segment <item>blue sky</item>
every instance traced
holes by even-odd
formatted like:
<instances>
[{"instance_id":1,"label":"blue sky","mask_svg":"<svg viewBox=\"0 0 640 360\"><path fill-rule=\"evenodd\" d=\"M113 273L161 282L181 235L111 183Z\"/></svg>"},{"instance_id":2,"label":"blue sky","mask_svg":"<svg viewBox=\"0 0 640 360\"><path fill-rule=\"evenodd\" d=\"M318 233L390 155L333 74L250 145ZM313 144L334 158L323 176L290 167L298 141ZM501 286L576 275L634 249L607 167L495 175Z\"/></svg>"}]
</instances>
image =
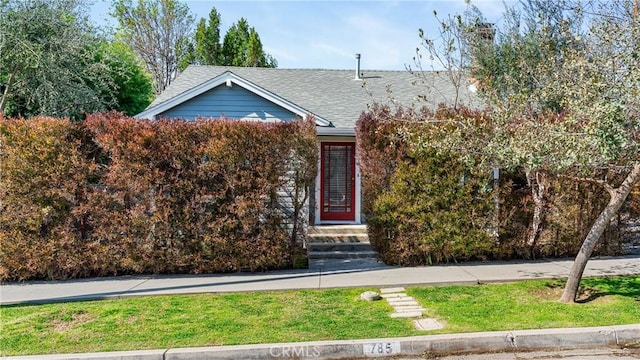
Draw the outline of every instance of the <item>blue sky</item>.
<instances>
[{"instance_id":1,"label":"blue sky","mask_svg":"<svg viewBox=\"0 0 640 360\"><path fill-rule=\"evenodd\" d=\"M362 54L361 64L363 69L387 70L403 70L407 64L412 66L416 48L420 45L418 29L423 28L427 34L437 34L437 24L432 11L437 10L439 17L463 12L466 7L465 0L379 1L204 1L184 1L197 18L207 17L212 7L216 8L221 15L221 37L234 22L243 17L256 29L261 38L265 51L276 58L280 68L303 68L352 69L355 65L355 53ZM503 0L477 0L472 3L478 7L489 21L499 23L502 16ZM91 8L93 21L102 24L113 24L113 20L109 20L109 0L98 0Z\"/></svg>"}]
</instances>

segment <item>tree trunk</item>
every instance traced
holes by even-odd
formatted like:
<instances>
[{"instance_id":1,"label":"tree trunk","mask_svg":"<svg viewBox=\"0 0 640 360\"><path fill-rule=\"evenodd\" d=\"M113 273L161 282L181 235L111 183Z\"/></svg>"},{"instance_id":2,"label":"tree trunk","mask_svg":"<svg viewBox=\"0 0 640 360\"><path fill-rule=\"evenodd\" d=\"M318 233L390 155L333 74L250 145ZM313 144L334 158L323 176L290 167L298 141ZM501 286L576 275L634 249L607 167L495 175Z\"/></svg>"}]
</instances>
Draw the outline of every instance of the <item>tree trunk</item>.
<instances>
[{"instance_id":1,"label":"tree trunk","mask_svg":"<svg viewBox=\"0 0 640 360\"><path fill-rule=\"evenodd\" d=\"M14 77L17 72L19 68L16 66L11 74L9 74L8 80L5 88L1 98L0 99L0 114L4 114L7 102L7 99L11 90L12 84L13 86Z\"/></svg>"},{"instance_id":2,"label":"tree trunk","mask_svg":"<svg viewBox=\"0 0 640 360\"><path fill-rule=\"evenodd\" d=\"M530 187L534 204L534 210L532 222L532 228L527 243L533 257L533 254L542 222L545 203L544 201L546 189L544 182L543 175L538 172L535 173L535 182L532 178L530 170L525 170L528 186Z\"/></svg>"},{"instance_id":3,"label":"tree trunk","mask_svg":"<svg viewBox=\"0 0 640 360\"><path fill-rule=\"evenodd\" d=\"M615 189L608 189L610 194L610 199L608 204L595 221L585 239L573 263L564 291L559 301L569 303L575 302L580 282L588 260L597 243L610 221L615 217L634 185L640 178L640 163L636 163L631 171L619 187Z\"/></svg>"}]
</instances>

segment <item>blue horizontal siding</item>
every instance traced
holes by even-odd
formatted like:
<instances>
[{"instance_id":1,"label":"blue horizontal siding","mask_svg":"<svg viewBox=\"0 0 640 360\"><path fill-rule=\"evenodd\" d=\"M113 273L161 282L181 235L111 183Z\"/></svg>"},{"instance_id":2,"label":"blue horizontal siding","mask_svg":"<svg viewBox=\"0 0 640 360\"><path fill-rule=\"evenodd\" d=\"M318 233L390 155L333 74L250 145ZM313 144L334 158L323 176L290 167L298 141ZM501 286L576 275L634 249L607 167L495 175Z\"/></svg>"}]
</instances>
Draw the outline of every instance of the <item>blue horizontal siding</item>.
<instances>
[{"instance_id":1,"label":"blue horizontal siding","mask_svg":"<svg viewBox=\"0 0 640 360\"><path fill-rule=\"evenodd\" d=\"M295 114L235 84L231 88L224 85L219 86L206 92L160 114L157 118L179 118L191 120L201 117L212 118L217 118L224 117L232 119L238 119L273 122L282 121L289 121L296 118Z\"/></svg>"}]
</instances>

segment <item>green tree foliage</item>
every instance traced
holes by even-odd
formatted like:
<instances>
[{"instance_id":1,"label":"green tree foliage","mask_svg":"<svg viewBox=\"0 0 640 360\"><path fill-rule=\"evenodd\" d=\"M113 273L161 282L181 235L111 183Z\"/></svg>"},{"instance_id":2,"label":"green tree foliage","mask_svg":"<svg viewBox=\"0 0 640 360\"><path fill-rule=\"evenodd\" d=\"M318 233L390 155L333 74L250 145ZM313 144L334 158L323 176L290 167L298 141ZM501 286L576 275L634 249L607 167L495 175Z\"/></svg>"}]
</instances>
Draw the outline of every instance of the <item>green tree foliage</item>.
<instances>
[{"instance_id":1,"label":"green tree foliage","mask_svg":"<svg viewBox=\"0 0 640 360\"><path fill-rule=\"evenodd\" d=\"M504 147L496 153L503 163L520 165L534 170L559 174L576 180L600 184L609 194L609 203L594 222L579 251L561 301L574 302L580 281L587 262L607 226L615 216L635 183L640 179L637 131L640 125L637 109L640 87L637 57L639 23L632 10L630 2L596 2L578 3L570 1L556 2L531 0L523 10L528 23L539 23L538 27L528 25L524 32L517 32L513 26L506 36L499 38L495 52L488 57L500 58L504 49L516 49L520 46L522 33L527 36L529 48L540 54L523 69L531 79L520 89L509 85L521 80L508 73L503 74L503 80L492 85L489 80L486 93L493 103L501 103L495 117L499 126L496 130L507 143L500 142L493 148ZM492 89L501 88L500 83L503 89L512 89L501 96ZM543 138L532 134L547 134Z\"/></svg>"},{"instance_id":2,"label":"green tree foliage","mask_svg":"<svg viewBox=\"0 0 640 360\"><path fill-rule=\"evenodd\" d=\"M247 20L242 18L236 23L234 23L225 35L222 47L222 52L223 64L229 66L256 67L277 67L277 61L272 57L264 52L260 38L254 27L249 27Z\"/></svg>"},{"instance_id":3,"label":"green tree foliage","mask_svg":"<svg viewBox=\"0 0 640 360\"><path fill-rule=\"evenodd\" d=\"M168 86L177 74L181 57L190 52L189 39L191 35L194 18L187 5L175 0L113 0L112 7L112 15L117 19L119 26L119 34L143 61L148 72L152 75L154 82L154 89L157 95Z\"/></svg>"},{"instance_id":4,"label":"green tree foliage","mask_svg":"<svg viewBox=\"0 0 640 360\"><path fill-rule=\"evenodd\" d=\"M96 39L86 19L86 11L81 1L73 0L47 1L43 0L2 0L0 6L0 111L12 115L31 116L37 114L78 117L84 112L108 109L114 105L112 94L117 86L108 75L108 67L103 63L95 61L93 49L96 49Z\"/></svg>"},{"instance_id":5,"label":"green tree foliage","mask_svg":"<svg viewBox=\"0 0 640 360\"><path fill-rule=\"evenodd\" d=\"M562 111L561 105L552 93L539 91L541 86L551 81L555 70L562 66L564 59L563 53L578 51L581 46L579 39L585 35L583 14L565 12L570 4L563 1L539 0L528 0L515 7L505 9L504 22L500 29L489 39L480 32L477 25L472 22L466 24L471 56L474 60L471 68L472 76L481 80L481 94L496 107L508 107L524 104L530 107L529 111L546 109L556 112Z\"/></svg>"},{"instance_id":6,"label":"green tree foliage","mask_svg":"<svg viewBox=\"0 0 640 360\"><path fill-rule=\"evenodd\" d=\"M209 19L208 24L204 18L201 18L196 29L195 37L196 47L196 63L204 65L218 65L222 63L222 58L220 36L220 26L221 16L214 7L209 14Z\"/></svg>"},{"instance_id":7,"label":"green tree foliage","mask_svg":"<svg viewBox=\"0 0 640 360\"><path fill-rule=\"evenodd\" d=\"M114 96L115 105L110 109L123 112L127 115L132 116L141 112L149 105L153 98L154 94L152 80L132 50L127 44L117 40L110 42L103 41L99 45L96 62L105 63L108 69L108 74L116 86L116 90L115 94L104 94Z\"/></svg>"},{"instance_id":8,"label":"green tree foliage","mask_svg":"<svg viewBox=\"0 0 640 360\"><path fill-rule=\"evenodd\" d=\"M496 27L495 41L472 50L477 68L469 69L476 77L479 90L492 108L491 125L483 132L470 134L474 122L456 120L454 136L445 136L440 140L444 145L476 150L482 148L487 164L513 169L521 167L532 174L560 176L578 183L585 182L600 185L609 195L609 202L594 221L576 258L562 300L573 303L586 264L607 226L615 216L635 183L640 179L639 143L637 135L640 125L637 102L640 97L640 68L638 60L638 50L640 43L640 26L635 3L627 1L572 1L530 0L507 10L505 27ZM468 23L469 45L478 44L479 33L473 31L477 23ZM460 137L459 133L468 133L467 137Z\"/></svg>"},{"instance_id":9,"label":"green tree foliage","mask_svg":"<svg viewBox=\"0 0 640 360\"><path fill-rule=\"evenodd\" d=\"M220 37L220 15L214 7L210 12L209 17L209 23L205 18L201 18L196 27L195 33L193 38L183 38L178 44L179 57L178 70L182 71L188 66L192 64L203 65L223 65L224 61L221 50Z\"/></svg>"}]
</instances>

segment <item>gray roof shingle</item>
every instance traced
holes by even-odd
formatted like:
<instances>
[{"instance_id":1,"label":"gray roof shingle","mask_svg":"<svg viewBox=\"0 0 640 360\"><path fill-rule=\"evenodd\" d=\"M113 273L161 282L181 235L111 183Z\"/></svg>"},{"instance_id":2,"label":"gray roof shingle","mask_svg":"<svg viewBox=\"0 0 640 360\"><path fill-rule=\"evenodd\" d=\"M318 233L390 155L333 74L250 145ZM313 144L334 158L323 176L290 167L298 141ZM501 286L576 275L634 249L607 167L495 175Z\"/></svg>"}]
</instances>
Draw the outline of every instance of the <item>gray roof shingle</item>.
<instances>
[{"instance_id":1,"label":"gray roof shingle","mask_svg":"<svg viewBox=\"0 0 640 360\"><path fill-rule=\"evenodd\" d=\"M211 79L228 71L325 119L331 121L336 127L352 128L362 112L367 110L373 103L389 104L393 103L408 107L417 107L425 105L434 108L440 103L452 104L457 95L463 104L473 104L474 96L467 88L467 83L464 79L458 93L445 72L423 72L418 75L405 71L361 71L363 80L355 80L355 70L292 69L209 66L192 65L185 69L153 102L149 108L163 103Z\"/></svg>"}]
</instances>

